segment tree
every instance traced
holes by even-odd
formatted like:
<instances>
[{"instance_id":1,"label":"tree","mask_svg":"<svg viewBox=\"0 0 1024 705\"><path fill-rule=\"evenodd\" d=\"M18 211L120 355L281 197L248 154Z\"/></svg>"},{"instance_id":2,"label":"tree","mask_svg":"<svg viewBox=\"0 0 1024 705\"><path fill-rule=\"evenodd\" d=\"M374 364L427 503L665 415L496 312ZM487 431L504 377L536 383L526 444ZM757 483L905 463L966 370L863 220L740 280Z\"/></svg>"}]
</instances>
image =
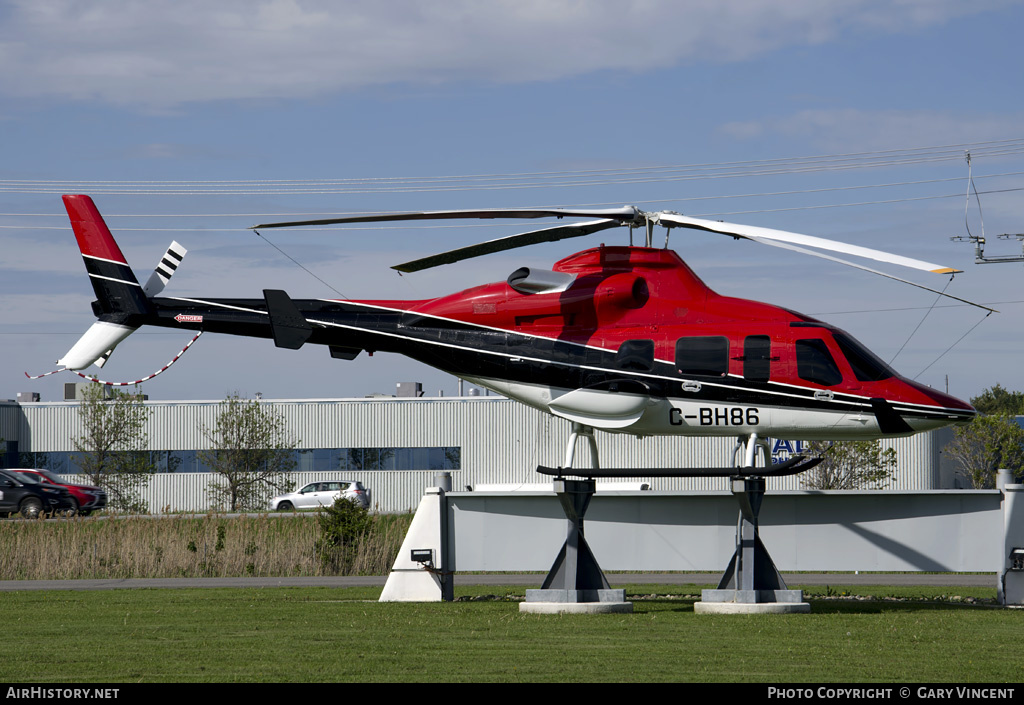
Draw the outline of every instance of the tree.
<instances>
[{"instance_id":1,"label":"tree","mask_svg":"<svg viewBox=\"0 0 1024 705\"><path fill-rule=\"evenodd\" d=\"M331 574L344 575L350 574L359 555L360 543L373 532L373 520L366 508L340 495L331 506L323 508L319 513L318 520L321 531L321 537L316 543L322 567Z\"/></svg>"},{"instance_id":2,"label":"tree","mask_svg":"<svg viewBox=\"0 0 1024 705\"><path fill-rule=\"evenodd\" d=\"M872 441L846 441L842 442L814 441L808 447L809 454L820 455L824 460L804 475L803 483L806 488L824 490L881 489L890 482L897 466L896 452L893 448L883 449L879 440Z\"/></svg>"},{"instance_id":3,"label":"tree","mask_svg":"<svg viewBox=\"0 0 1024 705\"><path fill-rule=\"evenodd\" d=\"M944 452L958 464L958 473L966 478L973 489L990 489L995 487L996 471L1001 468L1011 470L1018 479L1024 470L1024 430L1016 423L1014 416L1006 414L979 415L970 424L954 428L954 440L945 446Z\"/></svg>"},{"instance_id":4,"label":"tree","mask_svg":"<svg viewBox=\"0 0 1024 705\"><path fill-rule=\"evenodd\" d=\"M980 414L1024 415L1024 392L1011 392L1003 388L997 383L993 387L986 389L979 395L971 399L971 403Z\"/></svg>"},{"instance_id":5,"label":"tree","mask_svg":"<svg viewBox=\"0 0 1024 705\"><path fill-rule=\"evenodd\" d=\"M210 449L199 452L200 460L217 475L208 486L215 503L231 510L263 508L272 495L291 489L287 475L296 464L294 451L299 442L288 430L284 417L255 400L242 399L236 393L222 402L213 428L201 427Z\"/></svg>"},{"instance_id":6,"label":"tree","mask_svg":"<svg viewBox=\"0 0 1024 705\"><path fill-rule=\"evenodd\" d=\"M145 407L141 393L137 387L134 393L123 392L95 382L84 387L78 411L81 424L84 429L83 435L71 441L76 453L75 461L92 484L103 487L108 495L108 506L116 510L137 513L149 511L147 505L141 494L148 484L154 469L149 457L147 425L151 415L150 410Z\"/></svg>"}]
</instances>

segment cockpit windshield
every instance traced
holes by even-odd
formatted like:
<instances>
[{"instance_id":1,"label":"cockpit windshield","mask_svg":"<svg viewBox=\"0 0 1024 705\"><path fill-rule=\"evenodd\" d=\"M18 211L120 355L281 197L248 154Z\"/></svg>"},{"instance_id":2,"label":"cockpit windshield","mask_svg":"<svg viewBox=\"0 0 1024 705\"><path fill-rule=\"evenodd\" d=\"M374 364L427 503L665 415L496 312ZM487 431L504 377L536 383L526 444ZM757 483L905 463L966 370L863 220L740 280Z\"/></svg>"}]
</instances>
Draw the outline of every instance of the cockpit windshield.
<instances>
[{"instance_id":1,"label":"cockpit windshield","mask_svg":"<svg viewBox=\"0 0 1024 705\"><path fill-rule=\"evenodd\" d=\"M845 333L833 330L833 335L836 342L849 363L857 380L863 382L879 381L893 377L896 373L885 363L855 339Z\"/></svg>"}]
</instances>

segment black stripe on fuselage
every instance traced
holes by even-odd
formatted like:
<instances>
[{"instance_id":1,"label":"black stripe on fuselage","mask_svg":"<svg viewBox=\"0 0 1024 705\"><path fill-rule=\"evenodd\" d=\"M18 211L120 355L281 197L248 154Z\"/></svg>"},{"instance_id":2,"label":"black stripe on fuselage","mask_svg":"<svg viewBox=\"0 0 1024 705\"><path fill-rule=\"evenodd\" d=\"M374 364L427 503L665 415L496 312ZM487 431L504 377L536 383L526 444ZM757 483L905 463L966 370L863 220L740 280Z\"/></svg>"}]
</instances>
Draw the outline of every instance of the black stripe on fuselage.
<instances>
[{"instance_id":1,"label":"black stripe on fuselage","mask_svg":"<svg viewBox=\"0 0 1024 705\"><path fill-rule=\"evenodd\" d=\"M873 413L869 398L834 392L831 400L814 398L816 390L778 383L753 381L735 377L705 377L679 374L672 363L656 360L652 369L646 371L617 368L614 350L401 310L345 301L295 300L295 304L314 328L308 343L398 353L455 375L505 380L509 382L569 389L602 388L621 382L620 391L644 391L651 396L691 400L699 402L753 406L762 405L847 413ZM266 338L273 337L263 299L153 299L159 307L159 325ZM898 412L905 417L933 418L962 414L956 410L899 405ZM176 314L204 315L202 323L174 321ZM699 382L702 388L695 392L682 392L683 380Z\"/></svg>"}]
</instances>

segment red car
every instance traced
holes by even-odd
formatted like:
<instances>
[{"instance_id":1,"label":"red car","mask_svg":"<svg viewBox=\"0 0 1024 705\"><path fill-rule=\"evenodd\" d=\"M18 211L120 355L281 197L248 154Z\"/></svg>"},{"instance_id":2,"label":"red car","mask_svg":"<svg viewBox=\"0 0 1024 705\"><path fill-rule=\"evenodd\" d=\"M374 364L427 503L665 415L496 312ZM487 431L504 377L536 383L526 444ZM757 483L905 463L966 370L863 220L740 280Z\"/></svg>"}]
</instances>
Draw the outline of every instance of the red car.
<instances>
[{"instance_id":1,"label":"red car","mask_svg":"<svg viewBox=\"0 0 1024 705\"><path fill-rule=\"evenodd\" d=\"M70 493L75 504L73 512L83 515L87 515L96 510L104 508L107 504L107 494L102 488L96 486L70 483L66 481L58 474L47 470L31 469L11 469L10 472L35 476L40 482L55 485L67 489Z\"/></svg>"}]
</instances>

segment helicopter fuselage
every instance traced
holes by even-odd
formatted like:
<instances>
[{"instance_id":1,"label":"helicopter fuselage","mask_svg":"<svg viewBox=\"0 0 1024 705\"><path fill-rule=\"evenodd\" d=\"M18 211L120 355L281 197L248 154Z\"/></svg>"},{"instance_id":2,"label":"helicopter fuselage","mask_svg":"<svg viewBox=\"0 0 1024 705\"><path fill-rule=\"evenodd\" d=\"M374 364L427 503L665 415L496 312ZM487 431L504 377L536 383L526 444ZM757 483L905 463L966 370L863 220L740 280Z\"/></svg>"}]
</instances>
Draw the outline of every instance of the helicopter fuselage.
<instances>
[{"instance_id":1,"label":"helicopter fuselage","mask_svg":"<svg viewBox=\"0 0 1024 705\"><path fill-rule=\"evenodd\" d=\"M152 298L148 314L131 322L275 339L282 348L321 343L330 347L333 357L352 359L362 351L400 353L554 415L607 431L641 435L736 436L753 434L793 439L864 439L906 435L972 419L975 413L971 405L900 376L845 332L807 316L764 303L721 296L709 289L673 251L665 249L603 246L578 253L556 263L552 271L517 270L509 279L430 300L292 300L282 292L267 292L265 299L208 299Z\"/></svg>"}]
</instances>

